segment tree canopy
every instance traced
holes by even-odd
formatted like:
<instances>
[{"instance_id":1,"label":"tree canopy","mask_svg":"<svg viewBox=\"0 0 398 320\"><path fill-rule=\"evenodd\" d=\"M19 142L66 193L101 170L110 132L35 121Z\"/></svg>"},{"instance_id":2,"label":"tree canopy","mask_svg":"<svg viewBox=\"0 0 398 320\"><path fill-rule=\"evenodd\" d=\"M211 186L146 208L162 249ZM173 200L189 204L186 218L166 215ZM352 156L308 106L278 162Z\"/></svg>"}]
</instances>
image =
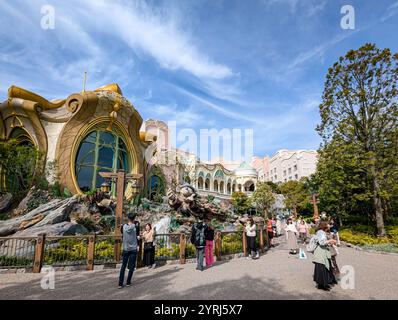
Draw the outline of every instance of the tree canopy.
<instances>
[{"instance_id":1,"label":"tree canopy","mask_svg":"<svg viewBox=\"0 0 398 320\"><path fill-rule=\"evenodd\" d=\"M366 44L357 50L351 50L330 68L326 77L322 103L320 105L321 122L316 129L323 140L319 153L318 176L320 196L332 209L345 214L354 212L364 214L375 220L379 235L384 237L385 233L384 221L396 201L396 196L390 191L397 190L398 122L397 88L398 76L398 54L392 54L389 49L379 49L373 44Z\"/></svg>"},{"instance_id":2,"label":"tree canopy","mask_svg":"<svg viewBox=\"0 0 398 320\"><path fill-rule=\"evenodd\" d=\"M285 199L285 204L288 209L292 210L294 215L297 216L298 211L306 208L309 202L310 198L310 194L306 188L304 182L300 181L291 180L284 183L279 186L280 191L284 195Z\"/></svg>"},{"instance_id":3,"label":"tree canopy","mask_svg":"<svg viewBox=\"0 0 398 320\"><path fill-rule=\"evenodd\" d=\"M268 213L271 207L275 202L275 197L273 191L271 187L268 183L264 182L258 182L256 186L256 190L253 192L252 197L252 202L261 213Z\"/></svg>"},{"instance_id":4,"label":"tree canopy","mask_svg":"<svg viewBox=\"0 0 398 320\"><path fill-rule=\"evenodd\" d=\"M39 154L36 148L29 144L21 144L18 140L11 139L4 142L0 140L0 153L1 175L1 188L5 187L5 190L11 192L16 195L25 193L32 185L34 181L34 174L37 162L39 158Z\"/></svg>"},{"instance_id":5,"label":"tree canopy","mask_svg":"<svg viewBox=\"0 0 398 320\"><path fill-rule=\"evenodd\" d=\"M251 200L245 193L241 192L234 192L231 197L231 202L235 209L238 214L244 214L250 209L252 204L251 201Z\"/></svg>"}]
</instances>

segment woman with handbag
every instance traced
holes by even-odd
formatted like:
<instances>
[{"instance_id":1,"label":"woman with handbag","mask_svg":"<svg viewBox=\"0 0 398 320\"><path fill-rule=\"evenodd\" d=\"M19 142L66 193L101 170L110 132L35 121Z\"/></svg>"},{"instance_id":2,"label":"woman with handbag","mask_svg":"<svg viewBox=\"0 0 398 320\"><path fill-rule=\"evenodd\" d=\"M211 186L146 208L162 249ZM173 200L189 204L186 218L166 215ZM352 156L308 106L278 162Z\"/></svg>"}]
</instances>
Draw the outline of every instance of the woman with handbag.
<instances>
[{"instance_id":1,"label":"woman with handbag","mask_svg":"<svg viewBox=\"0 0 398 320\"><path fill-rule=\"evenodd\" d=\"M336 241L332 239L328 239L327 234L329 230L329 224L325 221L321 221L319 225L316 233L316 237L317 245L314 251L314 255L313 262L315 266L314 271L313 279L316 283L318 289L329 291L331 287L337 283L335 276L333 273L332 256L330 251L330 247L336 244Z\"/></svg>"},{"instance_id":2,"label":"woman with handbag","mask_svg":"<svg viewBox=\"0 0 398 320\"><path fill-rule=\"evenodd\" d=\"M155 248L154 243L155 231L154 227L152 230L152 227L150 223L145 224L145 229L142 235L143 240L144 244L144 250L143 265L148 267L149 268L154 268L156 267L155 260Z\"/></svg>"}]
</instances>

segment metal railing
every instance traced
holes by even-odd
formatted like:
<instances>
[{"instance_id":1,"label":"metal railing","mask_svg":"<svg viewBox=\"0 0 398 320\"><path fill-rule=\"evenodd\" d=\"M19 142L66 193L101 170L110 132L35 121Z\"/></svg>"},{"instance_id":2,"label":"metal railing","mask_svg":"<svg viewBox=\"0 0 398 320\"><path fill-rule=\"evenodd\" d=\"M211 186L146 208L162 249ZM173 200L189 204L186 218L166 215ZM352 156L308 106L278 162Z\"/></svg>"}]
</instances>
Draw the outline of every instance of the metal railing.
<instances>
[{"instance_id":1,"label":"metal railing","mask_svg":"<svg viewBox=\"0 0 398 320\"><path fill-rule=\"evenodd\" d=\"M119 261L116 261L115 256L115 246L118 245L120 249L119 250L120 253L121 249L121 243L117 244L116 244L115 240L115 236L111 235L97 235L96 238L94 249L94 263L95 265L112 263L116 263Z\"/></svg>"},{"instance_id":2,"label":"metal railing","mask_svg":"<svg viewBox=\"0 0 398 320\"><path fill-rule=\"evenodd\" d=\"M96 235L47 237L43 234L36 237L0 237L0 268L33 268L33 272L40 272L43 265L56 266L81 266L85 265L87 270L94 270L94 265L105 264L115 264L120 262L121 238L114 235ZM168 234L156 234L154 240L156 261L178 260L182 265L189 259L197 257L194 245L190 243L190 235L182 233L170 233ZM214 242L214 255L221 261L223 256L240 253L247 255L247 239L244 231L216 231ZM263 226L259 226L257 234L257 245L260 250L264 250L268 245L267 233ZM139 240L139 250L137 256L137 267L142 267L143 251L143 242Z\"/></svg>"},{"instance_id":3,"label":"metal railing","mask_svg":"<svg viewBox=\"0 0 398 320\"><path fill-rule=\"evenodd\" d=\"M33 267L36 245L37 238L33 237L24 237L14 238L4 237L0 237L0 267L5 268L29 267Z\"/></svg>"},{"instance_id":4,"label":"metal railing","mask_svg":"<svg viewBox=\"0 0 398 320\"><path fill-rule=\"evenodd\" d=\"M159 261L166 260L175 260L180 258L180 234L174 233L168 234L156 234L154 239L155 251L155 260Z\"/></svg>"},{"instance_id":5,"label":"metal railing","mask_svg":"<svg viewBox=\"0 0 398 320\"><path fill-rule=\"evenodd\" d=\"M45 265L58 266L66 266L85 265L87 261L88 243L88 236L62 236L57 237L46 237L45 239L44 254L42 263Z\"/></svg>"}]
</instances>

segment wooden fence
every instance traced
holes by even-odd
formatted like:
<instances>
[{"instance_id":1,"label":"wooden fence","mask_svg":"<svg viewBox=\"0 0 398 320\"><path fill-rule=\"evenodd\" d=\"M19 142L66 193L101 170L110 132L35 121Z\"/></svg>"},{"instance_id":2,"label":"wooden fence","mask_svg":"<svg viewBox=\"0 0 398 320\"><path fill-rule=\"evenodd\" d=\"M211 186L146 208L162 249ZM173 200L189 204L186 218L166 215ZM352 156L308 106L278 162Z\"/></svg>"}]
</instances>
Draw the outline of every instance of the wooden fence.
<instances>
[{"instance_id":1,"label":"wooden fence","mask_svg":"<svg viewBox=\"0 0 398 320\"><path fill-rule=\"evenodd\" d=\"M52 237L42 234L37 237L0 237L0 268L30 268L37 273L41 271L42 266L85 266L86 270L94 270L94 265L115 264L120 263L121 243L121 238L113 235L100 235L64 236ZM195 258L195 248L190 242L190 235L182 233L170 233L168 234L156 234L154 242L156 247L155 256L156 261L175 260L184 265L187 259ZM223 256L240 253L247 256L247 243L244 231L227 232L223 231L216 231L214 242L214 251L217 261L221 261ZM258 248L263 252L270 245L267 233L263 226L259 226L256 239ZM139 240L139 249L137 257L137 268L142 268L143 248L142 240Z\"/></svg>"}]
</instances>

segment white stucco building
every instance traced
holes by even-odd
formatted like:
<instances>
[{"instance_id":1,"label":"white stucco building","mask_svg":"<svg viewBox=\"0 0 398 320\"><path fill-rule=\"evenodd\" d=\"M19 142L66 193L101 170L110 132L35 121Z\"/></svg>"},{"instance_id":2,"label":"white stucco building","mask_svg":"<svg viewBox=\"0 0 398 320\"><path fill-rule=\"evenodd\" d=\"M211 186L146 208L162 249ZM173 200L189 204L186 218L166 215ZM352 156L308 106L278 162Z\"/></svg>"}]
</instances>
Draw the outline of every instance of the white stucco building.
<instances>
[{"instance_id":1,"label":"white stucco building","mask_svg":"<svg viewBox=\"0 0 398 320\"><path fill-rule=\"evenodd\" d=\"M271 181L276 183L281 182L286 182L290 180L299 180L304 177L308 177L316 171L317 161L317 151L313 150L288 150L284 149L278 151L273 157L265 156L264 158L254 157L251 164L258 171L258 181Z\"/></svg>"},{"instance_id":2,"label":"white stucco building","mask_svg":"<svg viewBox=\"0 0 398 320\"><path fill-rule=\"evenodd\" d=\"M150 140L155 137L156 144L151 145L157 149L156 156L153 161L148 161L150 164L147 175L148 193L150 197L160 191L164 194L165 190L172 185L174 181L179 183L188 182L197 189L198 193L204 196L211 195L220 199L229 199L234 191L241 191L250 196L255 189L258 181L271 181L277 183L286 182L290 180L299 180L310 175L315 172L317 161L317 152L313 150L279 150L273 157L265 156L264 158L254 157L250 163L234 163L228 162L221 158L214 159L209 163L203 162L194 154L172 147L169 142L169 129L166 122L150 119L145 121L142 130L148 134L145 140Z\"/></svg>"}]
</instances>

